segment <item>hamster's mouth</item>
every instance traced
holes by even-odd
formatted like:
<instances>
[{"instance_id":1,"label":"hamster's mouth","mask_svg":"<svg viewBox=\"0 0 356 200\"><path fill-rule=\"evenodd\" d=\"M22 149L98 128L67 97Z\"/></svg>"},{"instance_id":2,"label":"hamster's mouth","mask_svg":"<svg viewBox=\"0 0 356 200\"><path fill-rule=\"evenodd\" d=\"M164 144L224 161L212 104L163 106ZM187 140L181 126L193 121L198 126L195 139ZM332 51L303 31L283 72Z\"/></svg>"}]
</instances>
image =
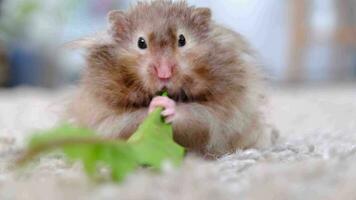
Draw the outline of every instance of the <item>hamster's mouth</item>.
<instances>
[{"instance_id":1,"label":"hamster's mouth","mask_svg":"<svg viewBox=\"0 0 356 200\"><path fill-rule=\"evenodd\" d=\"M163 89L157 92L155 96L161 95L164 91L167 91L168 93L169 98L170 98L176 102L186 103L195 102L203 102L208 100L207 96L203 95L198 95L194 96L187 92L182 88L177 91L170 90L169 88L164 87Z\"/></svg>"},{"instance_id":2,"label":"hamster's mouth","mask_svg":"<svg viewBox=\"0 0 356 200\"><path fill-rule=\"evenodd\" d=\"M174 93L175 92L169 93L169 97L175 101L178 102L182 102L184 103L191 102L194 100L188 96L186 92L182 89L178 92Z\"/></svg>"},{"instance_id":3,"label":"hamster's mouth","mask_svg":"<svg viewBox=\"0 0 356 200\"><path fill-rule=\"evenodd\" d=\"M141 107L147 108L154 97L162 95L163 91L167 91L168 93L169 98L173 100L178 103L189 103L196 102L194 103L202 102L206 102L210 100L209 96L202 94L192 95L183 89L180 89L176 91L173 90L168 88L169 89L163 88L166 90L160 90L152 94L147 94L145 97L136 99L136 101L131 102L127 104L125 104L125 106L129 106L137 108L143 108Z\"/></svg>"},{"instance_id":4,"label":"hamster's mouth","mask_svg":"<svg viewBox=\"0 0 356 200\"><path fill-rule=\"evenodd\" d=\"M177 92L175 92L170 89L166 87L163 87L163 88L156 92L155 95L156 96L162 95L163 92L167 91L168 93L169 98L177 102L181 102L184 103L193 101L193 99L188 96L186 92L182 89L181 89Z\"/></svg>"}]
</instances>

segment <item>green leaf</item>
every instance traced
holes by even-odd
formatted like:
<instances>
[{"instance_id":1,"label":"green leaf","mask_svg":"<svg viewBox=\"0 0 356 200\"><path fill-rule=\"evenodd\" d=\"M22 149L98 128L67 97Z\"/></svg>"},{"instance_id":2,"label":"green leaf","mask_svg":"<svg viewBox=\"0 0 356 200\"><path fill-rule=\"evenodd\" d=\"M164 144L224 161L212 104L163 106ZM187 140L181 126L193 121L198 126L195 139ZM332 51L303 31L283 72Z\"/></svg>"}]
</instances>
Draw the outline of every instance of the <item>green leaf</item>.
<instances>
[{"instance_id":1,"label":"green leaf","mask_svg":"<svg viewBox=\"0 0 356 200\"><path fill-rule=\"evenodd\" d=\"M158 108L149 115L139 127L137 131L129 138L128 143L132 144L133 149L136 153L139 160L140 164L145 165L151 166L154 168L159 169L164 161L170 161L174 163L172 164L179 165L184 157L185 151L183 147L174 142L173 137L173 130L171 125L164 122L162 115L161 117L162 108ZM162 95L167 97L167 92Z\"/></svg>"},{"instance_id":2,"label":"green leaf","mask_svg":"<svg viewBox=\"0 0 356 200\"><path fill-rule=\"evenodd\" d=\"M63 125L56 128L36 134L30 139L27 152L25 156L25 161L32 158L41 153L47 153L57 149L61 150L65 154L68 159L75 161L81 161L88 176L95 178L100 177L98 171L98 167L105 166L111 170L112 179L115 181L121 181L128 173L132 171L138 166L137 159L134 152L129 144L123 141L108 140L97 137L94 132L88 129L80 128L69 125Z\"/></svg>"},{"instance_id":3,"label":"green leaf","mask_svg":"<svg viewBox=\"0 0 356 200\"><path fill-rule=\"evenodd\" d=\"M131 172L139 166L149 166L155 169L160 169L164 161L169 161L176 165L180 164L184 157L184 148L174 142L172 126L164 122L164 120L161 116L162 108L158 108L149 115L139 127L137 131L131 136L127 142L119 140L106 139L98 137L94 132L88 129L76 127L69 125L64 125L47 131L43 131L35 135L30 139L27 151L20 163L24 163L39 154L45 152L49 152L55 149L59 149L66 155L68 159L75 161L81 161L88 176L95 178L101 178L100 167L105 166L111 170L111 179L118 182L124 179L127 174Z\"/></svg>"}]
</instances>

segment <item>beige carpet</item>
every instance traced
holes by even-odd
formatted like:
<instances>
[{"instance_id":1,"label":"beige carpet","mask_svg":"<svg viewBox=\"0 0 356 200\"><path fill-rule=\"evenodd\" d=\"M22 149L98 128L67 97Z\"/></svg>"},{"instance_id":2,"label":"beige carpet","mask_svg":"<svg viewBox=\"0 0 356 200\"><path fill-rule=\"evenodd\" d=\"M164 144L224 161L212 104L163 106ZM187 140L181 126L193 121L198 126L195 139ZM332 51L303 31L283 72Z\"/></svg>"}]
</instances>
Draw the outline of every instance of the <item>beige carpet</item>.
<instances>
[{"instance_id":1,"label":"beige carpet","mask_svg":"<svg viewBox=\"0 0 356 200\"><path fill-rule=\"evenodd\" d=\"M25 137L34 130L53 126L58 119L58 115L62 108L62 103L68 96L67 90L53 92L28 88L21 88L10 91L0 91L0 200L100 199L118 199L129 200L134 199L161 200L202 199L206 200L229 199L340 199L356 199L356 85L345 85L337 87L314 87L294 89L271 89L270 104L268 118L279 128L282 139L277 145L263 150L253 150L240 151L216 161L205 161L189 156L179 170L167 168L160 174L142 170L132 175L122 185L108 184L96 184L89 181L82 173L79 165L69 165L65 163L58 157L42 158L37 166L32 166L31 170L21 171L13 171L13 160L21 149Z\"/></svg>"}]
</instances>

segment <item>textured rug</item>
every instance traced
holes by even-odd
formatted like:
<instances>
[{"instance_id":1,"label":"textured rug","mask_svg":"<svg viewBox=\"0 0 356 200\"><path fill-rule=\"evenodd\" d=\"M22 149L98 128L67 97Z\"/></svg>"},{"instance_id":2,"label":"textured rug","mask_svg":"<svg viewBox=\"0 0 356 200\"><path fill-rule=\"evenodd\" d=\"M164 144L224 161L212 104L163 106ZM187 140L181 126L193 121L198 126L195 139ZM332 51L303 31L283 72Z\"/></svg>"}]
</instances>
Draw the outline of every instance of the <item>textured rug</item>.
<instances>
[{"instance_id":1,"label":"textured rug","mask_svg":"<svg viewBox=\"0 0 356 200\"><path fill-rule=\"evenodd\" d=\"M273 123L280 131L281 139L276 145L267 149L259 150L252 149L243 151L239 151L215 161L208 161L189 156L179 170L167 167L162 173L155 173L143 169L132 175L121 185L109 184L97 184L90 182L82 172L79 165L68 165L61 159L57 157L48 157L40 159L38 165L30 166L31 170L19 171L13 171L13 162L23 146L25 137L35 130L51 127L57 122L63 103L69 94L68 90L56 91L47 91L38 89L22 88L6 91L0 91L0 200L96 199L117 199L178 200L202 199L206 200L229 199L341 199L356 199L356 84L330 87L284 88L274 88L270 90L270 105L267 109L269 121Z\"/></svg>"}]
</instances>

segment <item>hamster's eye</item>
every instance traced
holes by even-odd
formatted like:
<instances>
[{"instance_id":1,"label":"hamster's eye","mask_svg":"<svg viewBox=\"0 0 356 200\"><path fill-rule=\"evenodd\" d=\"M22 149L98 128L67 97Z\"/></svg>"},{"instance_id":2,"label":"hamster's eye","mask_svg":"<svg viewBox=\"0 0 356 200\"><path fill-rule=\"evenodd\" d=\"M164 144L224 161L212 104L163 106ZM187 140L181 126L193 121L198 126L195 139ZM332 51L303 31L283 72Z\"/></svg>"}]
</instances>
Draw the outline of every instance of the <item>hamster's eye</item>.
<instances>
[{"instance_id":1,"label":"hamster's eye","mask_svg":"<svg viewBox=\"0 0 356 200\"><path fill-rule=\"evenodd\" d=\"M147 44L144 38L142 37L141 36L138 40L138 47L141 49L146 49L147 48Z\"/></svg>"},{"instance_id":2,"label":"hamster's eye","mask_svg":"<svg viewBox=\"0 0 356 200\"><path fill-rule=\"evenodd\" d=\"M179 35L178 44L179 47L182 47L186 45L186 40L184 36L185 35L180 34L182 35Z\"/></svg>"}]
</instances>

